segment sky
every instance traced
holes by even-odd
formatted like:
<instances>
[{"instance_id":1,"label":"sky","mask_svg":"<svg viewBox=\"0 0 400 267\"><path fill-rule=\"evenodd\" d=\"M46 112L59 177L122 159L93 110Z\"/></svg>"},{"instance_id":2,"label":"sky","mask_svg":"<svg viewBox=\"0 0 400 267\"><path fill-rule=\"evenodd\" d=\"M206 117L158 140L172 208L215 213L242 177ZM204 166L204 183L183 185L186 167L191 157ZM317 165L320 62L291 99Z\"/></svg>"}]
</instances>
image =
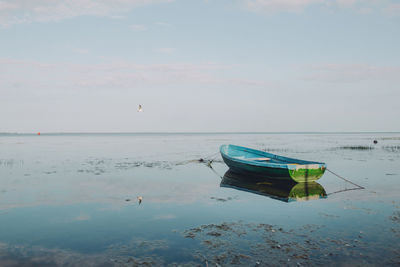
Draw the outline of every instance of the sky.
<instances>
[{"instance_id":1,"label":"sky","mask_svg":"<svg viewBox=\"0 0 400 267\"><path fill-rule=\"evenodd\" d=\"M400 0L391 0L70 0L66 1L44 0L0 0L0 132L234 132L275 132L400 131ZM139 104L143 105L143 112L136 112Z\"/></svg>"}]
</instances>

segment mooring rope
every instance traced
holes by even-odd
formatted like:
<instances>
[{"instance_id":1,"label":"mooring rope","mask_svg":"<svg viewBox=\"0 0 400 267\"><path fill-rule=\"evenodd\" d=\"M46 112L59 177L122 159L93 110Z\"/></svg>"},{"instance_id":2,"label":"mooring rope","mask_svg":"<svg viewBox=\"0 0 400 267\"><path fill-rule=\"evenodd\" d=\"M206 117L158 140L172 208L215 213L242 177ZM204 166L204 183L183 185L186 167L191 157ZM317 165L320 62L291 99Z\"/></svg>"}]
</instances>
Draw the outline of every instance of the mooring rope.
<instances>
[{"instance_id":1,"label":"mooring rope","mask_svg":"<svg viewBox=\"0 0 400 267\"><path fill-rule=\"evenodd\" d=\"M214 173L215 174L222 179L224 177L217 172L216 171L212 166L213 161L214 161L219 153L220 152L217 152L215 153L200 159L199 162L201 162L205 163L205 165L211 169Z\"/></svg>"},{"instance_id":2,"label":"mooring rope","mask_svg":"<svg viewBox=\"0 0 400 267\"><path fill-rule=\"evenodd\" d=\"M326 194L329 195L330 195L338 193L350 191L355 190L360 190L365 188L349 188L351 189L346 189L340 190Z\"/></svg>"},{"instance_id":3,"label":"mooring rope","mask_svg":"<svg viewBox=\"0 0 400 267\"><path fill-rule=\"evenodd\" d=\"M347 179L339 175L332 171L327 168L326 170L328 171L339 178L353 185L359 187L356 189L365 189L365 188L359 185L354 183Z\"/></svg>"},{"instance_id":4,"label":"mooring rope","mask_svg":"<svg viewBox=\"0 0 400 267\"><path fill-rule=\"evenodd\" d=\"M213 172L215 174L222 179L223 179L223 176L218 173L213 167L212 164L215 159L216 159L217 155L219 155L220 152L217 152L215 153L200 159L199 161L205 163L206 166L210 168Z\"/></svg>"},{"instance_id":5,"label":"mooring rope","mask_svg":"<svg viewBox=\"0 0 400 267\"><path fill-rule=\"evenodd\" d=\"M212 166L212 161L209 161L207 164L207 165L214 173L215 174L222 179L223 179L223 176L218 173Z\"/></svg>"},{"instance_id":6,"label":"mooring rope","mask_svg":"<svg viewBox=\"0 0 400 267\"><path fill-rule=\"evenodd\" d=\"M220 152L215 152L217 153L214 153L208 156L204 157L203 161L204 160L205 160L211 163L212 162L217 158L217 154L218 156Z\"/></svg>"},{"instance_id":7,"label":"mooring rope","mask_svg":"<svg viewBox=\"0 0 400 267\"><path fill-rule=\"evenodd\" d=\"M219 152L217 152L210 155L203 157L195 159L189 160L180 161L173 163L176 165L183 165L191 163L203 163L210 164L210 163L215 161Z\"/></svg>"}]
</instances>

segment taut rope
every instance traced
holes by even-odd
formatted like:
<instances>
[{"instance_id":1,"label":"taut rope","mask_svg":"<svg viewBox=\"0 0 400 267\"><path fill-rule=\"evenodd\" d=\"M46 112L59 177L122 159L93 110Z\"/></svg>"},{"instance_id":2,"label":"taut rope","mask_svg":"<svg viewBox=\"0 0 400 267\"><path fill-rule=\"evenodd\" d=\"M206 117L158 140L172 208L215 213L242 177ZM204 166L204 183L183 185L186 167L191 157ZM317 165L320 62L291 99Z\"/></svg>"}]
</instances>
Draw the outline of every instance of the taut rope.
<instances>
[{"instance_id":1,"label":"taut rope","mask_svg":"<svg viewBox=\"0 0 400 267\"><path fill-rule=\"evenodd\" d=\"M326 170L328 171L339 178L359 188L356 189L365 189L365 188L359 185L354 183L347 179L335 173L327 168Z\"/></svg>"}]
</instances>

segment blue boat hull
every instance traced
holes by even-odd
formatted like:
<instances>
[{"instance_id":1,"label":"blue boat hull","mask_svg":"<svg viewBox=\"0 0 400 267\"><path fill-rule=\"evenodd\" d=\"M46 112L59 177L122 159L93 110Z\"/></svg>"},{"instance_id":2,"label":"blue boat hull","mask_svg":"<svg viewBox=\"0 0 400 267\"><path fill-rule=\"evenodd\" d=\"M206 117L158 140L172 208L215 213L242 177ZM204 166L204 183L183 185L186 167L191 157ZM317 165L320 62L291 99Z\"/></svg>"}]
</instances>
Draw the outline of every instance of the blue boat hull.
<instances>
[{"instance_id":1,"label":"blue boat hull","mask_svg":"<svg viewBox=\"0 0 400 267\"><path fill-rule=\"evenodd\" d=\"M251 175L261 176L270 179L284 180L298 182L309 182L318 180L323 174L326 168L326 163L307 161L291 158L279 156L271 153L233 145L222 145L220 148L221 155L225 163L234 171Z\"/></svg>"}]
</instances>

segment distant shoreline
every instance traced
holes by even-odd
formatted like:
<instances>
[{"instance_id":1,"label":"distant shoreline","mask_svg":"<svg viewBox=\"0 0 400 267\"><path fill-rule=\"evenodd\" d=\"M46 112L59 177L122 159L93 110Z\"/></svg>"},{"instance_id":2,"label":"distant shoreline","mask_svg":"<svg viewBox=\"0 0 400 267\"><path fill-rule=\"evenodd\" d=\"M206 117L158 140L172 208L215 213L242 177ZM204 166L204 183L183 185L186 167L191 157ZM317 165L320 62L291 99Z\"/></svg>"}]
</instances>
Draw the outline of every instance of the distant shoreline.
<instances>
[{"instance_id":1,"label":"distant shoreline","mask_svg":"<svg viewBox=\"0 0 400 267\"><path fill-rule=\"evenodd\" d=\"M249 134L400 134L400 132L41 132L40 135L54 136L79 135L209 135L230 134L234 135ZM39 133L20 133L4 132L0 132L0 136L35 136Z\"/></svg>"}]
</instances>

